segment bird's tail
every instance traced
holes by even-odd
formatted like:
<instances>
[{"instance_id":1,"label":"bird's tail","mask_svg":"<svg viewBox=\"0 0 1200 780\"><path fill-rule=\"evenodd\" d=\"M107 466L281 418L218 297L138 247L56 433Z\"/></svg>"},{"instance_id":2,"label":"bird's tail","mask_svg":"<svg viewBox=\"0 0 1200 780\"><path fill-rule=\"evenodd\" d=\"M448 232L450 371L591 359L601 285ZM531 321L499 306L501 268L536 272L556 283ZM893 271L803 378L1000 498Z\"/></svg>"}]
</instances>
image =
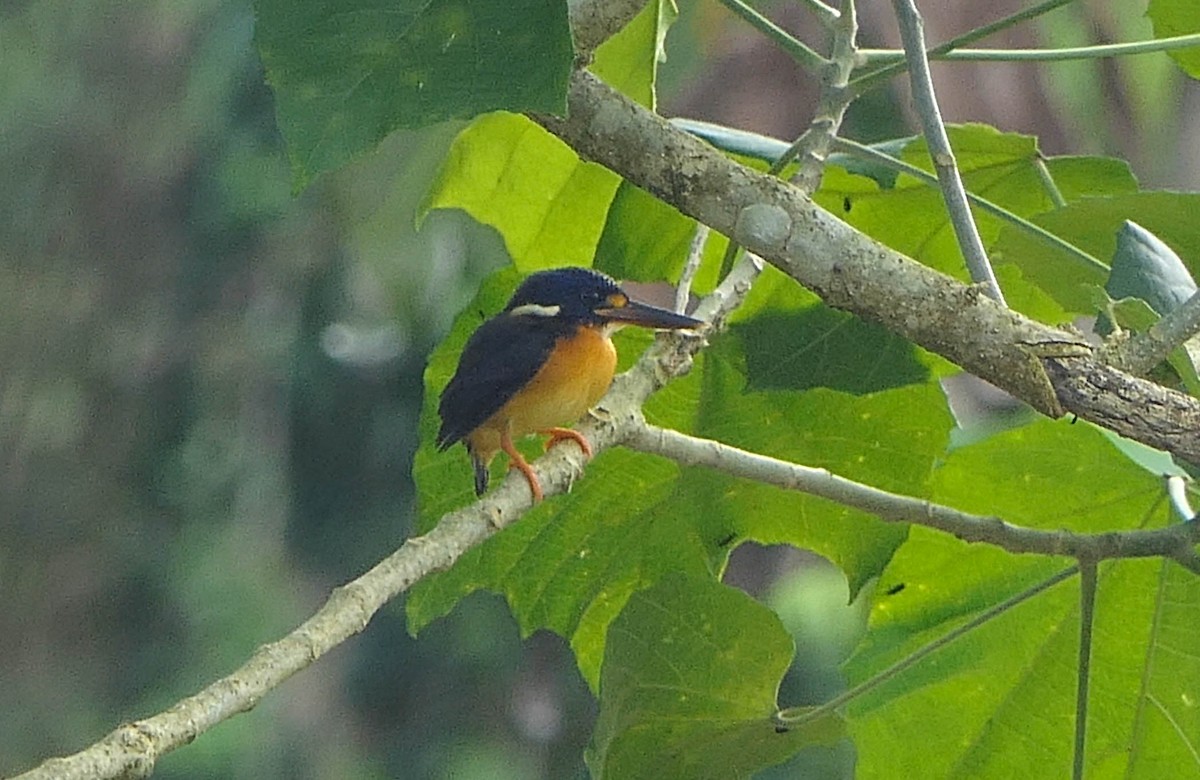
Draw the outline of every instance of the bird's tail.
<instances>
[{"instance_id":1,"label":"bird's tail","mask_svg":"<svg viewBox=\"0 0 1200 780\"><path fill-rule=\"evenodd\" d=\"M475 490L477 496L482 496L487 489L489 482L489 473L488 462L484 459L478 456L474 451L470 451L470 456L474 472Z\"/></svg>"}]
</instances>

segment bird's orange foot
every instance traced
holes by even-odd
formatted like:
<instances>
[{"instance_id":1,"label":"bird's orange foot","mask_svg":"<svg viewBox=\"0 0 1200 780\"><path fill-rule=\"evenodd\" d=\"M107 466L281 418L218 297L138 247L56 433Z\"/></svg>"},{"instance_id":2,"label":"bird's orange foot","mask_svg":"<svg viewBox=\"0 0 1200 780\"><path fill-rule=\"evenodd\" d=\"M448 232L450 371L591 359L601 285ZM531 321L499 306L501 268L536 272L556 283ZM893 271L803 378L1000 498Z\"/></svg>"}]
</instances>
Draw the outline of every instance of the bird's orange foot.
<instances>
[{"instance_id":1,"label":"bird's orange foot","mask_svg":"<svg viewBox=\"0 0 1200 780\"><path fill-rule=\"evenodd\" d=\"M576 431L567 428L555 427L539 432L550 436L550 439L546 442L545 449L548 450L560 441L569 440L576 442L580 447L586 459L593 458L593 451L589 442L583 435Z\"/></svg>"},{"instance_id":2,"label":"bird's orange foot","mask_svg":"<svg viewBox=\"0 0 1200 780\"><path fill-rule=\"evenodd\" d=\"M523 475L526 479L530 488L532 496L532 502L535 504L539 503L544 499L544 494L539 481L531 466L523 459L518 460L513 460L511 465L521 471Z\"/></svg>"},{"instance_id":3,"label":"bird's orange foot","mask_svg":"<svg viewBox=\"0 0 1200 780\"><path fill-rule=\"evenodd\" d=\"M526 479L531 491L533 504L540 503L545 497L538 478L529 464L515 447L506 431L501 438L501 448L510 458L510 468L516 467Z\"/></svg>"}]
</instances>

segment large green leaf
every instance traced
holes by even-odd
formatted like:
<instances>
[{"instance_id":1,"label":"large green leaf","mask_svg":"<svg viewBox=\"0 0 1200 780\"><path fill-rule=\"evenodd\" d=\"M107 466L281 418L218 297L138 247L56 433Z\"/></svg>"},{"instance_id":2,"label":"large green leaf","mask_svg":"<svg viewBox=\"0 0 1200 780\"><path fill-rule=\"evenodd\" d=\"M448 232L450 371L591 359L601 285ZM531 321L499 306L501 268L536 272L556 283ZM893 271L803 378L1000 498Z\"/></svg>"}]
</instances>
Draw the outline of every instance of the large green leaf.
<instances>
[{"instance_id":1,"label":"large green leaf","mask_svg":"<svg viewBox=\"0 0 1200 780\"><path fill-rule=\"evenodd\" d=\"M583 162L568 146L525 117L504 113L479 117L456 138L420 212L441 208L460 208L499 231L516 266L524 271L564 265L590 265L619 177L599 165ZM651 1L625 28L598 48L592 70L607 82L647 106L654 103L653 81L663 34L676 13L670 0Z\"/></svg>"},{"instance_id":2,"label":"large green leaf","mask_svg":"<svg viewBox=\"0 0 1200 780\"><path fill-rule=\"evenodd\" d=\"M1172 247L1184 261L1194 278L1200 270L1200 222L1194 218L1200 207L1200 195L1168 192L1142 192L1082 199L1065 207L1033 218L1034 222L1097 258L1110 258L1115 254L1118 231L1127 219L1135 221ZM1093 288L1105 285L1107 274L1103 270L1084 265L1063 251L1052 248L1013 228L1005 228L993 249L993 260L1018 264L1025 276L1053 296L1066 310L1079 314L1095 314Z\"/></svg>"},{"instance_id":3,"label":"large green leaf","mask_svg":"<svg viewBox=\"0 0 1200 780\"><path fill-rule=\"evenodd\" d=\"M1200 33L1200 5L1192 0L1151 0L1148 5L1147 14L1152 21L1156 38L1161 38ZM1200 46L1191 48L1174 50L1168 53L1182 70L1193 78L1200 78Z\"/></svg>"},{"instance_id":4,"label":"large green leaf","mask_svg":"<svg viewBox=\"0 0 1200 780\"><path fill-rule=\"evenodd\" d=\"M696 222L669 205L626 181L622 181L607 215L595 256L595 267L620 279L633 281L678 280L696 232ZM698 294L710 292L716 285L721 258L727 245L727 238L713 231L705 245L702 263L691 288Z\"/></svg>"},{"instance_id":5,"label":"large green leaf","mask_svg":"<svg viewBox=\"0 0 1200 780\"><path fill-rule=\"evenodd\" d=\"M854 701L848 711L859 755L861 777L1057 778L1070 774L1079 626L1077 580L1063 582L963 637ZM1149 769L1173 766L1172 777L1200 777L1193 736L1199 733L1200 654L1196 654L1197 579L1168 562L1136 560L1102 565L1093 657L1087 777L1159 777ZM1031 527L1093 531L1150 527L1170 521L1157 479L1120 455L1099 431L1064 421L1041 421L953 452L934 477L933 498L965 510L995 515ZM916 527L883 574L866 641L847 667L853 683L862 681L991 606L1043 580L1071 562L1038 556L1015 556L985 545L969 545L939 533ZM1190 592L1192 601L1174 601Z\"/></svg>"},{"instance_id":6,"label":"large green leaf","mask_svg":"<svg viewBox=\"0 0 1200 780\"><path fill-rule=\"evenodd\" d=\"M574 57L565 4L559 0L515 0L505 3L480 3L461 0L404 0L384 3L377 0L348 0L332 3L256 0L256 41L275 92L279 124L288 145L295 186L302 186L318 173L339 166L368 150L396 128L422 126L452 118L467 118L495 109L565 113L567 85Z\"/></svg>"},{"instance_id":7,"label":"large green leaf","mask_svg":"<svg viewBox=\"0 0 1200 780\"><path fill-rule=\"evenodd\" d=\"M875 180L831 165L815 200L850 224L891 247L927 265L964 280L968 278L954 232L948 220L940 190L905 174L898 175L894 187L884 188ZM1054 209L1052 199L1037 170L1041 156L1034 137L1003 133L984 125L966 125L947 128L966 189L1018 215L1025 218ZM1060 193L1071 203L1081 198L1136 191L1136 183L1123 162L1106 158L1059 157L1043 160ZM1068 315L1028 282L1041 283L1026 270L1024 280L1018 275L1004 276L1005 291L1013 307L1044 321L1063 321ZM983 242L990 248L1002 232L1019 230L976 207L974 213ZM903 158L915 166L932 170L924 139L916 139L906 147ZM1021 234L1026 243L1038 243L1038 239ZM994 262L1002 259L993 253Z\"/></svg>"},{"instance_id":8,"label":"large green leaf","mask_svg":"<svg viewBox=\"0 0 1200 780\"><path fill-rule=\"evenodd\" d=\"M881 189L874 180L848 174L834 168L815 199L849 223L895 249L947 273L965 278L954 232L947 219L940 189L901 173L893 188ZM1035 167L1040 155L1034 137L1002 133L985 125L966 125L947 128L966 189L1022 217L1054 209L1053 202ZM1108 158L1051 158L1045 162L1059 190L1069 202L1081 197L1133 191L1137 188L1125 164ZM933 172L924 139L916 139L906 147L902 158L914 166ZM1004 224L997 218L975 208L975 213L985 245L993 242Z\"/></svg>"},{"instance_id":9,"label":"large green leaf","mask_svg":"<svg viewBox=\"0 0 1200 780\"><path fill-rule=\"evenodd\" d=\"M1197 285L1189 271L1177 254L1159 238L1136 223L1127 220L1117 233L1117 248L1114 254L1109 278L1106 283L1106 290L1113 299L1134 298L1144 300L1158 315L1164 315L1181 305L1195 293Z\"/></svg>"},{"instance_id":10,"label":"large green leaf","mask_svg":"<svg viewBox=\"0 0 1200 780\"><path fill-rule=\"evenodd\" d=\"M1173 250L1151 232L1131 221L1125 221L1118 233L1116 251L1113 258L1111 274L1106 284L1106 294L1119 302L1106 301L1097 324L1097 331L1105 334L1109 316L1116 316L1119 325L1137 332L1145 331L1159 319L1183 304L1196 293L1197 285L1187 267ZM1200 393L1200 377L1197 372L1199 347L1193 341L1174 348L1169 357L1169 362L1187 391L1195 395ZM1170 378L1160 378L1157 371L1152 377L1161 384L1171 384ZM1132 310L1136 324L1128 325L1121 317L1127 318Z\"/></svg>"},{"instance_id":11,"label":"large green leaf","mask_svg":"<svg viewBox=\"0 0 1200 780\"><path fill-rule=\"evenodd\" d=\"M752 772L783 761L807 745L828 744L842 737L841 720L832 715L796 730L777 731L771 717L776 709L776 691L793 655L793 643L774 613L745 594L707 579L690 578L675 574L632 596L610 629L600 688L600 715L587 758L594 779L722 780L749 776Z\"/></svg>"}]
</instances>

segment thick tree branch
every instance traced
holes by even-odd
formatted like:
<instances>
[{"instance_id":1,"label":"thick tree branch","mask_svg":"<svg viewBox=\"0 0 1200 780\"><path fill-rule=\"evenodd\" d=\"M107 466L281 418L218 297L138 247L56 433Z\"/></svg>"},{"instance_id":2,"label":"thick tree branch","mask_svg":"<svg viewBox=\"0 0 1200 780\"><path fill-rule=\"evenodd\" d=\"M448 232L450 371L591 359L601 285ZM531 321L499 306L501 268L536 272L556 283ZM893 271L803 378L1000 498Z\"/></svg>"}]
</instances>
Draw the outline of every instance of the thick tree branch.
<instances>
[{"instance_id":1,"label":"thick tree branch","mask_svg":"<svg viewBox=\"0 0 1200 780\"><path fill-rule=\"evenodd\" d=\"M727 235L819 294L828 304L877 322L1017 396L1044 414L1055 417L1069 412L1194 462L1200 462L1200 401L1124 374L1097 360L1090 345L1079 335L1037 323L998 304L980 291L917 263L863 235L820 208L788 184L744 167L617 93L584 71L573 75L567 120L541 117L537 120L586 158L597 161L694 218ZM1071 381L1086 374L1095 393L1073 391ZM1136 406L1140 397L1162 400L1150 410Z\"/></svg>"}]
</instances>

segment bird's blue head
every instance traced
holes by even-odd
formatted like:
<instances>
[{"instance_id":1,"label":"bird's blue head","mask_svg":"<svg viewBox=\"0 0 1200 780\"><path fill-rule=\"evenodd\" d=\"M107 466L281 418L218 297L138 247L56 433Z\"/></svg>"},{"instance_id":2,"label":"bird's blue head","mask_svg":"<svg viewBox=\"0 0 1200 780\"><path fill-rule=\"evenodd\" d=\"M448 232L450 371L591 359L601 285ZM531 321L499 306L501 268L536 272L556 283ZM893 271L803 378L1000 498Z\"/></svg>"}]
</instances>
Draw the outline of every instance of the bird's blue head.
<instances>
[{"instance_id":1,"label":"bird's blue head","mask_svg":"<svg viewBox=\"0 0 1200 780\"><path fill-rule=\"evenodd\" d=\"M612 278L595 270L579 267L565 267L539 272L531 275L519 286L504 310L509 315L551 318L561 322L571 322L590 325L607 325L634 324L652 328L669 329L693 328L701 325L702 321L666 310L633 301Z\"/></svg>"}]
</instances>

